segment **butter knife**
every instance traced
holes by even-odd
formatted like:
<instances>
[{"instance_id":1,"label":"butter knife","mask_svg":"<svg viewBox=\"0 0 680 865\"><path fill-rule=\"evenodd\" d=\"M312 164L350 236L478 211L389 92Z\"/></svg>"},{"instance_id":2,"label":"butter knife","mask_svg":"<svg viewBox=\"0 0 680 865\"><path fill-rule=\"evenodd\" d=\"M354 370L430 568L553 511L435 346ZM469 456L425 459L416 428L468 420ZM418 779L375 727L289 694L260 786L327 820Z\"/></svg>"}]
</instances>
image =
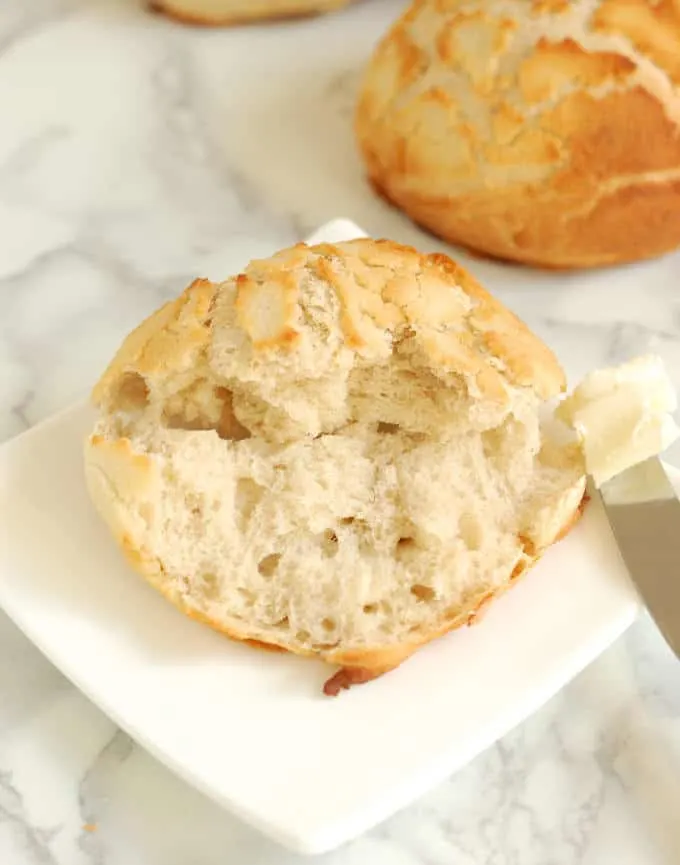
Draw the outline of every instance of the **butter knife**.
<instances>
[{"instance_id":1,"label":"butter knife","mask_svg":"<svg viewBox=\"0 0 680 865\"><path fill-rule=\"evenodd\" d=\"M603 484L599 491L612 530L624 562L641 598L671 649L680 659L680 502L659 458L653 457L628 469Z\"/></svg>"}]
</instances>

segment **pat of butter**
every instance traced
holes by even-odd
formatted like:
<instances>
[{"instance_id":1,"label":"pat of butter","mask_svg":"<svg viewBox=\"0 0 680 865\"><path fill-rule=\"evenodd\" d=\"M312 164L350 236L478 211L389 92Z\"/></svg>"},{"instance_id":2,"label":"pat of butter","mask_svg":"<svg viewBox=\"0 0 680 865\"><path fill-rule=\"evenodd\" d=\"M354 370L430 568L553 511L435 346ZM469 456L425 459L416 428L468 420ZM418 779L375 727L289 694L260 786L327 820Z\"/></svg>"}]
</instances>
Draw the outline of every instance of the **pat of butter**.
<instances>
[{"instance_id":1,"label":"pat of butter","mask_svg":"<svg viewBox=\"0 0 680 865\"><path fill-rule=\"evenodd\" d=\"M587 470L598 487L606 481L630 467L662 452L680 436L680 430L670 414L677 409L677 395L662 360L654 356L644 356L617 367L595 371L587 376L557 408L556 417L575 430L581 441Z\"/></svg>"}]
</instances>

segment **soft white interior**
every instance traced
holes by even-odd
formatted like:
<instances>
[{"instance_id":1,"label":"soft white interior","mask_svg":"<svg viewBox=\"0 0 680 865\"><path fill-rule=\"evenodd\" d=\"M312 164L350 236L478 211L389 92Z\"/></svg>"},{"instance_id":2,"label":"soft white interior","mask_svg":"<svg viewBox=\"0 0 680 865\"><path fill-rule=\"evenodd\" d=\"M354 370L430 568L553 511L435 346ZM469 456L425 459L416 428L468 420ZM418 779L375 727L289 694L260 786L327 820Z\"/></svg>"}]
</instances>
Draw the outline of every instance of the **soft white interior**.
<instances>
[{"instance_id":1,"label":"soft white interior","mask_svg":"<svg viewBox=\"0 0 680 865\"><path fill-rule=\"evenodd\" d=\"M125 500L125 489L115 491L133 544L159 557L166 575L191 606L255 638L312 648L377 646L402 641L415 632L432 630L477 598L506 584L515 566L533 550L549 543L575 508L582 493L583 464L578 449L549 444L540 426L540 402L530 389L516 389L505 408L472 399L466 388L431 388L426 370L396 366L348 371L340 388L344 409L334 430L291 438L281 434L287 423L296 428L283 399L276 405L249 398L236 382L196 381L173 394L155 395L136 372L125 376L98 432L109 438L129 437L136 452L149 455L158 469L157 480L144 495ZM315 382L313 403L317 406L325 383Z\"/></svg>"}]
</instances>

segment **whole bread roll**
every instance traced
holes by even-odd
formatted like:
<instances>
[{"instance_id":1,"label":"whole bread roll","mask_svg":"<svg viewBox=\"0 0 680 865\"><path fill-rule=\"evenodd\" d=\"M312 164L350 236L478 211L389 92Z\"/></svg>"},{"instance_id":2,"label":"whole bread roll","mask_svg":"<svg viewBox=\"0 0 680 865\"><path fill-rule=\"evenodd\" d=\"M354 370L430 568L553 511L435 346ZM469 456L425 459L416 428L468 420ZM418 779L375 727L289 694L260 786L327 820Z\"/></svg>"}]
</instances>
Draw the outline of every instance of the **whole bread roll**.
<instances>
[{"instance_id":1,"label":"whole bread roll","mask_svg":"<svg viewBox=\"0 0 680 865\"><path fill-rule=\"evenodd\" d=\"M181 610L234 638L319 657L342 668L327 684L327 693L393 669L424 643L474 618L575 522L584 494L584 471L580 448L555 444L544 434L539 417L543 401L561 392L565 378L554 356L524 325L451 260L383 241L365 239L333 245L294 245L219 285L198 279L176 300L162 307L128 336L93 392L100 418L85 447L86 480L92 499L134 568Z\"/></svg>"},{"instance_id":2,"label":"whole bread roll","mask_svg":"<svg viewBox=\"0 0 680 865\"><path fill-rule=\"evenodd\" d=\"M317 14L337 9L353 1L351 0L149 0L150 7L155 11L165 13L183 22L202 25L223 25L238 24L267 19L280 19Z\"/></svg>"},{"instance_id":3,"label":"whole bread roll","mask_svg":"<svg viewBox=\"0 0 680 865\"><path fill-rule=\"evenodd\" d=\"M656 256L680 246L680 2L676 0L417 0L384 37L368 66L356 116L356 130L369 175L376 188L419 223L437 235L490 256L556 268L594 267Z\"/></svg>"}]
</instances>

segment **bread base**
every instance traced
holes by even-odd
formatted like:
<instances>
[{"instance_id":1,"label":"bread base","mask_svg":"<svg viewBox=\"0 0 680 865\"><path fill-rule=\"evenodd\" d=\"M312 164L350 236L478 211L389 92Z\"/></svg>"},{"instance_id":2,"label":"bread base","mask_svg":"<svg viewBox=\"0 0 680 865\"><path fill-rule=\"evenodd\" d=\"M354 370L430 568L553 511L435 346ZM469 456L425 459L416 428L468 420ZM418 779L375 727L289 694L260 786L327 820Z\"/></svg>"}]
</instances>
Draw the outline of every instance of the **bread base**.
<instances>
[{"instance_id":1,"label":"bread base","mask_svg":"<svg viewBox=\"0 0 680 865\"><path fill-rule=\"evenodd\" d=\"M209 15L189 12L185 10L176 8L172 4L172 0L147 0L147 6L150 11L159 14L163 14L182 24L199 27L238 26L269 21L273 23L282 21L317 17L325 13L340 9L354 0L317 0L317 8L303 9L295 9L296 1L291 0L292 8L270 13L262 13L234 15Z\"/></svg>"},{"instance_id":2,"label":"bread base","mask_svg":"<svg viewBox=\"0 0 680 865\"><path fill-rule=\"evenodd\" d=\"M453 616L431 630L415 634L411 642L382 647L367 647L362 649L317 651L259 639L224 624L186 603L183 597L169 586L159 561L134 548L127 538L120 538L119 542L130 565L165 598L188 617L235 641L268 651L285 652L306 657L314 657L339 668L324 684L323 693L328 696L337 696L342 690L371 681L397 668L422 646L462 626L478 624L493 601L515 585L521 576L539 561L544 551L527 550L527 556L514 568L506 582L495 590L474 596ZM589 500L585 491L579 503L548 546L561 541L577 524Z\"/></svg>"},{"instance_id":3,"label":"bread base","mask_svg":"<svg viewBox=\"0 0 680 865\"><path fill-rule=\"evenodd\" d=\"M519 266L526 266L554 273L601 269L657 259L673 253L680 247L680 231L672 227L678 223L669 217L669 228L665 233L668 237L659 236L659 244L653 248L629 244L612 253L583 256L572 255L551 259L534 255L530 250L514 253L486 248L469 242L459 236L439 227L445 220L428 219L419 215L420 204L398 201L376 177L368 175L367 179L376 194L391 207L402 212L418 227L430 235L464 250L476 259ZM670 203L674 203L680 196L680 180L665 192ZM457 206L453 200L448 206L452 209ZM421 202L422 210L431 205ZM630 222L634 225L636 220L631 217Z\"/></svg>"}]
</instances>

